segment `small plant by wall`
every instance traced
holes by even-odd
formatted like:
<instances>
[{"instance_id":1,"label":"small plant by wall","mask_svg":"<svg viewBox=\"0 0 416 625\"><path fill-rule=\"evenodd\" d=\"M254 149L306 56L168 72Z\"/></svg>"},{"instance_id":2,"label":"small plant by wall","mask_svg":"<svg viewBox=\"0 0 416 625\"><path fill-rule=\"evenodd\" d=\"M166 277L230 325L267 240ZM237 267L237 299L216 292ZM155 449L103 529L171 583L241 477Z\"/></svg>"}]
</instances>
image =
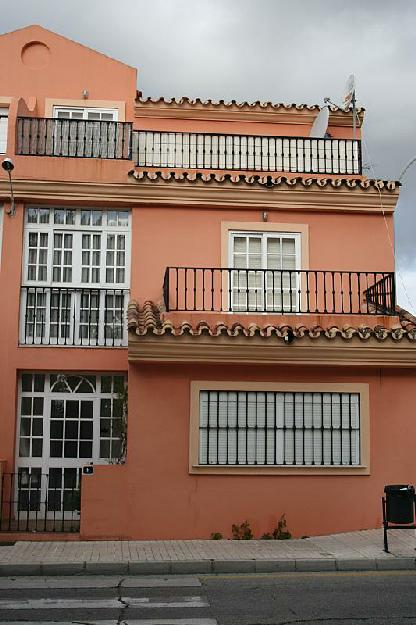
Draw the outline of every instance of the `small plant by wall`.
<instances>
[{"instance_id":1,"label":"small plant by wall","mask_svg":"<svg viewBox=\"0 0 416 625\"><path fill-rule=\"evenodd\" d=\"M250 540L254 538L253 534L248 521L246 521L240 524L232 524L232 536L233 540Z\"/></svg>"},{"instance_id":2,"label":"small plant by wall","mask_svg":"<svg viewBox=\"0 0 416 625\"><path fill-rule=\"evenodd\" d=\"M223 535L219 532L213 532L210 537L212 541L213 540L221 540L223 539Z\"/></svg>"},{"instance_id":3,"label":"small plant by wall","mask_svg":"<svg viewBox=\"0 0 416 625\"><path fill-rule=\"evenodd\" d=\"M292 535L287 529L287 524L284 512L279 519L276 527L272 533L272 537L276 540L284 540L291 539Z\"/></svg>"}]
</instances>

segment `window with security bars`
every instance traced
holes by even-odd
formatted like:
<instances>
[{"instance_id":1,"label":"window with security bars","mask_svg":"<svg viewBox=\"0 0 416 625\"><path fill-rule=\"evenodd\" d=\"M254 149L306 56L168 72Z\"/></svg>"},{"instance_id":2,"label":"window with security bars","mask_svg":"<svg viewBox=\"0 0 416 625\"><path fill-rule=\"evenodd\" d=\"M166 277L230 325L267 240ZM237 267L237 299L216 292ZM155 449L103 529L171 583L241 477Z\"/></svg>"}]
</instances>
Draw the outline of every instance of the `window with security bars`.
<instances>
[{"instance_id":1,"label":"window with security bars","mask_svg":"<svg viewBox=\"0 0 416 625\"><path fill-rule=\"evenodd\" d=\"M315 466L356 466L360 464L360 393L330 392L304 392L216 391L200 391L199 436L199 465L224 465Z\"/></svg>"},{"instance_id":2,"label":"window with security bars","mask_svg":"<svg viewBox=\"0 0 416 625\"><path fill-rule=\"evenodd\" d=\"M236 270L231 272L231 304L232 310L245 312L258 311L295 312L299 311L300 288L299 272L300 262L300 235L288 233L234 232L230 233L231 241L231 267Z\"/></svg>"},{"instance_id":3,"label":"window with security bars","mask_svg":"<svg viewBox=\"0 0 416 625\"><path fill-rule=\"evenodd\" d=\"M125 316L129 283L130 235L130 211L113 210L29 207L25 213L25 236L22 299L21 332L23 343L87 345L106 345L123 344L126 339Z\"/></svg>"}]
</instances>

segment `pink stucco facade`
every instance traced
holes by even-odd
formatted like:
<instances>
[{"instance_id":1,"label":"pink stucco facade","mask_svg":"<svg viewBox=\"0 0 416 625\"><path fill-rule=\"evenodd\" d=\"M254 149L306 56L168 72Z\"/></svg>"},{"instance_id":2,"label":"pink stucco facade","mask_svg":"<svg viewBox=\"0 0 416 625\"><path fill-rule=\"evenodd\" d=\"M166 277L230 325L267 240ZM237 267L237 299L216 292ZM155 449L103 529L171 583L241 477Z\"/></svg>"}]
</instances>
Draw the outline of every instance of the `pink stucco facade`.
<instances>
[{"instance_id":1,"label":"pink stucco facade","mask_svg":"<svg viewBox=\"0 0 416 625\"><path fill-rule=\"evenodd\" d=\"M375 185L360 173L337 173L325 158L320 171L226 167L136 166L134 149L140 151L139 133L195 134L307 139L318 108L203 103L199 101L148 101L136 94L136 70L35 25L0 37L0 55L7 60L0 70L0 107L8 109L7 154L14 162L15 215L10 215L10 196L7 174L0 172L0 200L3 204L2 223L0 328L2 392L0 398L0 457L3 476L40 467L79 470L94 460L94 474L82 476L79 536L84 539L126 538L139 539L207 538L215 531L229 538L232 524L248 520L256 536L272 531L283 512L294 536L379 527L381 519L380 497L385 483L412 482L415 469L413 448L414 418L412 403L416 367L414 323L391 307L387 310L363 304L365 285L348 286L348 274L359 272L368 287L385 274L394 275L393 218L399 188L393 184ZM198 414L192 389L196 382L223 390L236 384L259 392L276 390L313 392L361 392L360 458L346 466L277 466L203 467L192 455L198 440ZM79 344L27 341L29 312L23 310L25 289L69 289L68 284L27 282L27 234L37 231L27 215L30 208L49 208L52 221L56 208L76 211L99 210L107 230L94 230L97 236L111 237L110 213L118 210L128 225L113 231L125 241L124 277L116 286L128 294L120 323L121 345L85 340ZM228 268L233 261L231 233L294 237L300 242L295 269L304 272L298 288L300 303L306 302L306 272L344 272L347 277L332 299L346 308L334 311L321 304L308 311L237 310L222 305L228 286L210 301L223 310L167 310L162 287L166 267ZM30 417L44 420L42 456L19 456L23 429L22 374L46 374L52 388L52 376L125 376L128 381L127 456L118 459L81 455L66 461L65 452L51 463L52 417L53 390L42 395L44 413ZM19 136L20 118L55 119L58 108L76 111L110 111L131 135L129 158L83 157L35 153L45 148L33 136ZM354 140L351 112L332 110L326 141ZM102 444L99 391L89 399L94 406L93 446ZM17 512L3 505L1 529L10 535L19 529L6 521ZM113 288L106 273L92 288ZM75 308L71 341L81 322L81 313ZM70 285L76 295L92 287L80 282ZM68 233L81 242L82 221ZM47 231L51 239L61 232L51 220ZM152 302L153 318L145 316L145 302ZM111 323L100 320L96 336L102 336L103 325ZM347 301L360 310L358 315L348 309ZM289 327L295 341L284 341ZM92 310L84 327L90 332ZM100 249L103 259L113 248ZM72 258L78 258L74 242Z\"/></svg>"}]
</instances>

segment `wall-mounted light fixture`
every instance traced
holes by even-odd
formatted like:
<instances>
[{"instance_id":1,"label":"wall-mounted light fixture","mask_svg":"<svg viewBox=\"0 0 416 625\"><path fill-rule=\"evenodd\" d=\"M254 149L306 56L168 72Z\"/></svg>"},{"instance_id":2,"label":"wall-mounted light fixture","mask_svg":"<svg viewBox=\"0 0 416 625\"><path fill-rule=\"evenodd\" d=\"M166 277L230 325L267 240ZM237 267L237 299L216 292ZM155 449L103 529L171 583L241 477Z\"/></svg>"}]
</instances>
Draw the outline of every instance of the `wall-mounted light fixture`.
<instances>
[{"instance_id":1,"label":"wall-mounted light fixture","mask_svg":"<svg viewBox=\"0 0 416 625\"><path fill-rule=\"evenodd\" d=\"M86 89L85 88L82 92L82 98L84 99L88 99L89 95L89 91Z\"/></svg>"},{"instance_id":2,"label":"wall-mounted light fixture","mask_svg":"<svg viewBox=\"0 0 416 625\"><path fill-rule=\"evenodd\" d=\"M13 187L11 173L13 171L14 167L13 161L7 157L2 161L2 167L8 174L10 189L10 210L6 211L9 216L15 216L15 204L14 200Z\"/></svg>"},{"instance_id":3,"label":"wall-mounted light fixture","mask_svg":"<svg viewBox=\"0 0 416 625\"><path fill-rule=\"evenodd\" d=\"M268 214L265 210L262 214L262 216L263 222L267 222L268 220Z\"/></svg>"}]
</instances>

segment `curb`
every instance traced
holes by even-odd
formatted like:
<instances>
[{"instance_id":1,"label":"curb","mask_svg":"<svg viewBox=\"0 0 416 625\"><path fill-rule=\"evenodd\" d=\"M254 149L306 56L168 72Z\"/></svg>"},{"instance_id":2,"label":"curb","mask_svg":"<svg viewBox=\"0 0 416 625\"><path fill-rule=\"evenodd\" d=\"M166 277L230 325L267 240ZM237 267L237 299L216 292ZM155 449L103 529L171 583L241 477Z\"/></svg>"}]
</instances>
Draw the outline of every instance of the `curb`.
<instances>
[{"instance_id":1,"label":"curb","mask_svg":"<svg viewBox=\"0 0 416 625\"><path fill-rule=\"evenodd\" d=\"M21 564L0 564L0 577L27 576L88 575L184 575L263 573L350 571L379 571L416 570L416 559L412 557L396 557L390 558L332 559L263 560L259 559L243 560L213 560L160 561L156 562L146 561L124 562L81 562Z\"/></svg>"}]
</instances>

